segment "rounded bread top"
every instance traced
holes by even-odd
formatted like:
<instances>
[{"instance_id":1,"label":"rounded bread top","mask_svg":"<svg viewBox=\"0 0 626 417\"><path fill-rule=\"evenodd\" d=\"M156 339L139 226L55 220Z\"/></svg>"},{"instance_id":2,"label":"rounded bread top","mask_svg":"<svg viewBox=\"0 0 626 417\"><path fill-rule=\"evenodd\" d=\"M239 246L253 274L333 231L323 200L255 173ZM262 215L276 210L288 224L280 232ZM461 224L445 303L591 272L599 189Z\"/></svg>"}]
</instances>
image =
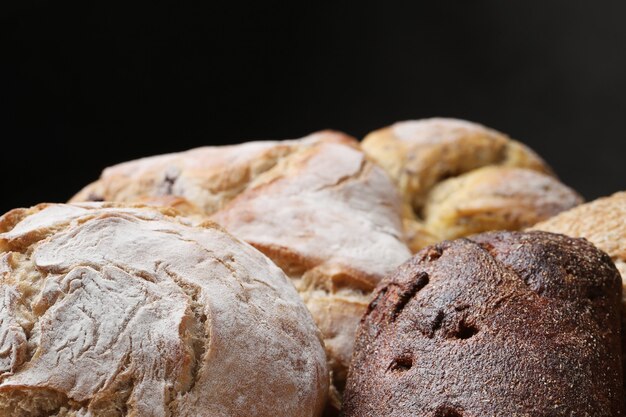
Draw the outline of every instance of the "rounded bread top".
<instances>
[{"instance_id":1,"label":"rounded bread top","mask_svg":"<svg viewBox=\"0 0 626 417\"><path fill-rule=\"evenodd\" d=\"M317 416L322 410L328 386L326 362L320 335L299 296L283 272L261 253L209 222L200 227L192 227L173 210L91 203L79 205L45 205L11 211L0 218L0 335L0 410L18 416L49 415L64 412L75 416L178 415L200 416L273 415Z\"/></svg>"},{"instance_id":2,"label":"rounded bread top","mask_svg":"<svg viewBox=\"0 0 626 417\"><path fill-rule=\"evenodd\" d=\"M383 167L396 183L408 207L405 211L405 226L411 248L415 251L439 241L491 230L520 230L577 205L584 201L575 191L559 182L548 165L531 149L500 132L472 122L446 118L430 118L396 123L368 134L362 142L362 147L369 157Z\"/></svg>"},{"instance_id":3,"label":"rounded bread top","mask_svg":"<svg viewBox=\"0 0 626 417\"><path fill-rule=\"evenodd\" d=\"M358 331L344 399L344 416L397 416L416 415L439 416L571 415L617 416L625 413L621 366L620 309L620 281L618 272L608 256L585 240L543 232L493 232L442 243L422 250L381 283Z\"/></svg>"}]
</instances>

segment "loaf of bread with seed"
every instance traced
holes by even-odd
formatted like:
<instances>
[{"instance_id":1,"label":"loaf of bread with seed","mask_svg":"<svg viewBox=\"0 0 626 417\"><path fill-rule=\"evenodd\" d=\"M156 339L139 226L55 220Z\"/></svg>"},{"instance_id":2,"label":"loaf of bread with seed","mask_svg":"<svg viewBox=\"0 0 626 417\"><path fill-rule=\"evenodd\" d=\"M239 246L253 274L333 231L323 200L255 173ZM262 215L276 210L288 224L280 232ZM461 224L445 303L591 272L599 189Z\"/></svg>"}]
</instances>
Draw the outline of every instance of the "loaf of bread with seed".
<instances>
[{"instance_id":1,"label":"loaf of bread with seed","mask_svg":"<svg viewBox=\"0 0 626 417\"><path fill-rule=\"evenodd\" d=\"M40 205L30 209L17 209L0 217L0 411L0 415L20 417L53 416L207 416L319 416L326 401L328 387L327 366L320 333L289 279L267 257L210 222L195 228L173 210L91 203L79 205Z\"/></svg>"},{"instance_id":2,"label":"loaf of bread with seed","mask_svg":"<svg viewBox=\"0 0 626 417\"><path fill-rule=\"evenodd\" d=\"M345 417L408 416L456 417L539 416L585 416L604 417L624 415L624 389L622 384L620 316L621 281L617 270L608 255L584 240L543 232L493 232L453 241L447 241L422 250L381 283L359 329L344 398Z\"/></svg>"},{"instance_id":3,"label":"loaf of bread with seed","mask_svg":"<svg viewBox=\"0 0 626 417\"><path fill-rule=\"evenodd\" d=\"M411 246L414 251L444 239L451 239L490 230L519 230L580 204L583 200L577 193L557 180L548 165L531 149L499 132L474 123L454 119L435 118L401 122L375 131L364 137L362 147L369 157L382 166L393 179L406 201L405 226Z\"/></svg>"},{"instance_id":4,"label":"loaf of bread with seed","mask_svg":"<svg viewBox=\"0 0 626 417\"><path fill-rule=\"evenodd\" d=\"M390 179L381 168L370 162L359 148L356 140L340 133L321 132L299 140L248 143L232 146L200 148L182 153L154 157L125 163L105 170L100 180L89 186L75 197L74 201L89 199L128 201L140 200L153 204L164 200L184 198L189 204L181 206L185 212L195 216L198 209L238 237L248 242L266 254L291 277L322 332L332 375L332 407L338 409L352 350L354 335L359 321L370 299L372 290L383 276L411 256L405 241L402 225L402 200Z\"/></svg>"}]
</instances>

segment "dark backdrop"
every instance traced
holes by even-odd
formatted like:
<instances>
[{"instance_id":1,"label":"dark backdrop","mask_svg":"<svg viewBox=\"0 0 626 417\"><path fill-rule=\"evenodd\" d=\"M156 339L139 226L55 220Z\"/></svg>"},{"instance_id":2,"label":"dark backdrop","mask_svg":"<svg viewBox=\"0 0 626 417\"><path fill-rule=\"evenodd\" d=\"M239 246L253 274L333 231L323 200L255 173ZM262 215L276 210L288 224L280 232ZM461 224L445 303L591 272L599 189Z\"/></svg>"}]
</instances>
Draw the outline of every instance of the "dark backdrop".
<instances>
[{"instance_id":1,"label":"dark backdrop","mask_svg":"<svg viewBox=\"0 0 626 417\"><path fill-rule=\"evenodd\" d=\"M244 140L297 137L321 128L335 128L360 137L370 130L404 119L440 116L467 118L497 128L531 145L553 165L563 180L579 190L589 199L626 188L626 3L622 1L503 1L357 2L335 1L328 6L320 2L272 1L103 1L21 0L0 5L0 97L2 108L0 119L0 211L44 201L63 201L96 176L105 166L128 159L209 144L223 144Z\"/></svg>"}]
</instances>

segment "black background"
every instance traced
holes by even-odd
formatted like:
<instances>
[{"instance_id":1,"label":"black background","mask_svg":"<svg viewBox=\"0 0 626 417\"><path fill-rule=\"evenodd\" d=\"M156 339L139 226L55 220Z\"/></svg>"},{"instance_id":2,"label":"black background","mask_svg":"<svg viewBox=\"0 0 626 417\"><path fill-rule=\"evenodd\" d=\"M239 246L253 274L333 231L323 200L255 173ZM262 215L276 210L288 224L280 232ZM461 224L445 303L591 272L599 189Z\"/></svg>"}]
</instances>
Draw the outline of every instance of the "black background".
<instances>
[{"instance_id":1,"label":"black background","mask_svg":"<svg viewBox=\"0 0 626 417\"><path fill-rule=\"evenodd\" d=\"M181 1L67 1L24 0L0 3L1 112L0 117L0 211L44 201L63 201L99 175L104 166L133 158L203 145L230 143L244 140L294 138L322 128L335 128L358 136L398 120L436 116L451 116L477 121L505 132L530 145L548 160L565 182L581 191L589 199L626 188L626 3L622 1L509 1L351 2L205 1L193 3Z\"/></svg>"}]
</instances>

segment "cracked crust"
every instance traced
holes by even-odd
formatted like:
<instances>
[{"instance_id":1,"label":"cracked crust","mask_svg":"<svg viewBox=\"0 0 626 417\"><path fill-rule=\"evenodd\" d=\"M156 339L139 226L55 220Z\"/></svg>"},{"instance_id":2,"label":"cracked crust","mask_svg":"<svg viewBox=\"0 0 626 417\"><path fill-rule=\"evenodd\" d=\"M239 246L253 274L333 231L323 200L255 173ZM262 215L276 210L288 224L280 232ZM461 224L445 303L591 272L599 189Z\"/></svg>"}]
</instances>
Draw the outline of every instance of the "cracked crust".
<instances>
[{"instance_id":1,"label":"cracked crust","mask_svg":"<svg viewBox=\"0 0 626 417\"><path fill-rule=\"evenodd\" d=\"M204 227L192 227L171 209L114 206L110 204L87 204L79 205L44 205L11 211L0 218L0 415L23 416L273 416L277 415L316 416L322 412L328 386L326 362L319 331L288 279L272 262L245 243L240 242L214 224L206 223Z\"/></svg>"},{"instance_id":2,"label":"cracked crust","mask_svg":"<svg viewBox=\"0 0 626 417\"><path fill-rule=\"evenodd\" d=\"M283 141L258 141L229 146L197 148L184 152L148 157L115 165L104 170L100 179L87 186L72 198L71 202L99 201L136 202L140 199L152 200L158 203L162 197L166 203L168 198L184 198L188 203L177 200L176 204L194 212L200 210L207 215L218 210L244 190L260 175L269 171L280 161L294 152L321 142L332 142L355 146L354 140L339 133L327 131L313 134L301 140Z\"/></svg>"},{"instance_id":3,"label":"cracked crust","mask_svg":"<svg viewBox=\"0 0 626 417\"><path fill-rule=\"evenodd\" d=\"M620 283L619 274L609 257L584 240L543 232L493 232L439 244L425 249L404 264L379 286L359 329L344 399L344 416L401 416L414 415L434 417L506 416L624 416L619 317Z\"/></svg>"},{"instance_id":4,"label":"cracked crust","mask_svg":"<svg viewBox=\"0 0 626 417\"><path fill-rule=\"evenodd\" d=\"M410 252L404 241L402 230L400 200L392 184L382 170L367 160L364 154L357 149L340 144L326 143L299 152L286 159L274 170L258 178L252 186L210 218L265 253L294 279L299 292L312 313L324 336L333 382L333 406L339 409L339 396L345 383L345 378L351 357L356 327L370 299L371 292L383 276L410 256Z\"/></svg>"},{"instance_id":5,"label":"cracked crust","mask_svg":"<svg viewBox=\"0 0 626 417\"><path fill-rule=\"evenodd\" d=\"M385 169L398 186L406 202L405 223L411 246L414 251L444 239L450 239L484 231L501 229L519 230L582 203L582 199L578 194L558 181L544 161L529 148L499 132L474 123L452 119L434 118L421 120L401 122L373 132L364 138L362 147L369 157Z\"/></svg>"},{"instance_id":6,"label":"cracked crust","mask_svg":"<svg viewBox=\"0 0 626 417\"><path fill-rule=\"evenodd\" d=\"M299 140L276 142L255 142L232 146L201 148L177 154L156 157L125 163L105 170L100 180L77 195L74 200L84 199L95 193L98 199L117 200L138 200L152 204L167 203L172 199L181 207L180 199L184 198L189 203L182 203L183 211L196 219L199 210L235 235L251 244L266 254L292 278L323 334L332 376L332 407L340 408L340 397L352 352L354 336L358 322L370 299L371 291L385 274L410 257L403 231L401 198L392 182L383 170L368 160L352 137L326 130ZM166 180L168 173L177 172L177 179ZM164 196L164 190L176 195Z\"/></svg>"}]
</instances>

